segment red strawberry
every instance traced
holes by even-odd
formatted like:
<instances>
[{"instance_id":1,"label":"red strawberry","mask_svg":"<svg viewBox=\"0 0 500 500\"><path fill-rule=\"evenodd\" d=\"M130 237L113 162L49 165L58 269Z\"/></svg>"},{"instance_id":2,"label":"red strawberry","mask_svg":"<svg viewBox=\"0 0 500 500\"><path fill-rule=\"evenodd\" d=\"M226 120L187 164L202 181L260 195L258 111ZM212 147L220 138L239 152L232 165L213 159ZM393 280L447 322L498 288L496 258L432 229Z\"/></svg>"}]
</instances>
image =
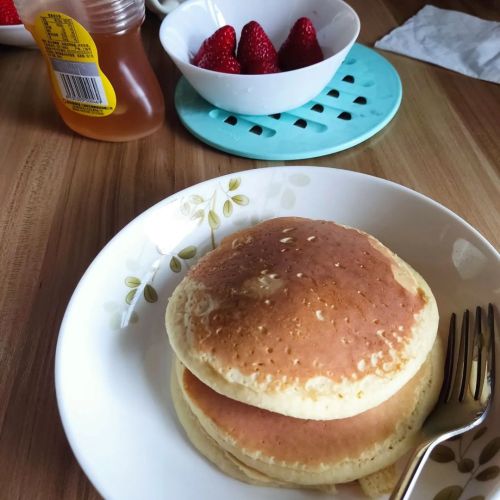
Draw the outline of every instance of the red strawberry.
<instances>
[{"instance_id":1,"label":"red strawberry","mask_svg":"<svg viewBox=\"0 0 500 500\"><path fill-rule=\"evenodd\" d=\"M260 24L255 21L251 21L243 27L238 47L237 56L242 68L242 72L248 74L279 72L277 53L271 41Z\"/></svg>"},{"instance_id":2,"label":"red strawberry","mask_svg":"<svg viewBox=\"0 0 500 500\"><path fill-rule=\"evenodd\" d=\"M13 0L0 0L0 25L14 25L21 24L22 22L13 3Z\"/></svg>"},{"instance_id":3,"label":"red strawberry","mask_svg":"<svg viewBox=\"0 0 500 500\"><path fill-rule=\"evenodd\" d=\"M199 61L197 65L198 67L215 71L226 73L234 73L238 74L241 73L241 69L240 65L238 61L232 54L223 52L217 52L208 52L203 55Z\"/></svg>"},{"instance_id":4,"label":"red strawberry","mask_svg":"<svg viewBox=\"0 0 500 500\"><path fill-rule=\"evenodd\" d=\"M198 67L200 62L207 54L223 54L235 56L236 42L236 34L234 28L229 24L218 29L213 35L206 39L205 39L197 53L193 59L192 63Z\"/></svg>"},{"instance_id":5,"label":"red strawberry","mask_svg":"<svg viewBox=\"0 0 500 500\"><path fill-rule=\"evenodd\" d=\"M302 17L296 21L290 32L288 37L279 50L279 66L285 71L296 69L311 65L322 61L324 57L316 36L316 31L310 18Z\"/></svg>"}]
</instances>

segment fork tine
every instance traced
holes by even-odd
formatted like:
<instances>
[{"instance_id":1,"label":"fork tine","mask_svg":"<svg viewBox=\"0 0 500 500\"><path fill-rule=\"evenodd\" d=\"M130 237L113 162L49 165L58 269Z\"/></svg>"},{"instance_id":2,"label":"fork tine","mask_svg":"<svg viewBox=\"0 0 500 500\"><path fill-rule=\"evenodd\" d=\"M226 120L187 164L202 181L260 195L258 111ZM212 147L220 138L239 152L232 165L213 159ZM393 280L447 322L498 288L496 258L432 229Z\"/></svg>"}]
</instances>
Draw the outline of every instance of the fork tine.
<instances>
[{"instance_id":1,"label":"fork tine","mask_svg":"<svg viewBox=\"0 0 500 500\"><path fill-rule=\"evenodd\" d=\"M462 368L462 380L460 386L460 392L458 398L460 402L464 400L468 389L471 363L471 346L473 343L470 332L470 314L468 308L463 315L462 326L460 348L461 352L463 346L463 358L461 359L459 352L459 362L458 369Z\"/></svg>"},{"instance_id":2,"label":"fork tine","mask_svg":"<svg viewBox=\"0 0 500 500\"><path fill-rule=\"evenodd\" d=\"M450 321L446 355L445 361L443 383L439 398L439 403L445 403L449 398L453 380L453 371L455 352L456 323L456 314L452 313Z\"/></svg>"},{"instance_id":3,"label":"fork tine","mask_svg":"<svg viewBox=\"0 0 500 500\"><path fill-rule=\"evenodd\" d=\"M482 308L477 305L474 324L475 325L471 333L469 328L467 329L465 354L464 357L464 373L459 400L462 401L466 398L474 397L475 391L477 384L477 372L476 374L474 386L474 390L471 391L471 368L475 357L477 363L478 356L479 340L481 329L481 324Z\"/></svg>"},{"instance_id":4,"label":"fork tine","mask_svg":"<svg viewBox=\"0 0 500 500\"><path fill-rule=\"evenodd\" d=\"M467 309L463 314L459 344L458 358L455 364L455 373L452 386L450 399L459 400L463 395L463 391L465 379L465 364L467 360L468 341L469 319L469 310Z\"/></svg>"},{"instance_id":5,"label":"fork tine","mask_svg":"<svg viewBox=\"0 0 500 500\"><path fill-rule=\"evenodd\" d=\"M474 394L474 399L478 400L483 390L486 371L488 342L485 342L482 326L482 308L478 306L476 310L476 317L475 332L477 336L478 350L476 384Z\"/></svg>"},{"instance_id":6,"label":"fork tine","mask_svg":"<svg viewBox=\"0 0 500 500\"><path fill-rule=\"evenodd\" d=\"M489 333L488 352L488 359L489 363L488 372L489 381L490 381L491 392L494 393L495 385L496 354L495 349L495 342L494 319L494 308L492 303L489 303L488 308L488 312L487 321Z\"/></svg>"},{"instance_id":7,"label":"fork tine","mask_svg":"<svg viewBox=\"0 0 500 500\"><path fill-rule=\"evenodd\" d=\"M475 399L482 399L485 384L487 384L489 389L488 394L494 394L495 378L495 343L494 320L494 309L491 303L488 306L487 318L486 323L487 337L483 331L482 333L483 347L481 351L482 362L480 386L476 388Z\"/></svg>"}]
</instances>

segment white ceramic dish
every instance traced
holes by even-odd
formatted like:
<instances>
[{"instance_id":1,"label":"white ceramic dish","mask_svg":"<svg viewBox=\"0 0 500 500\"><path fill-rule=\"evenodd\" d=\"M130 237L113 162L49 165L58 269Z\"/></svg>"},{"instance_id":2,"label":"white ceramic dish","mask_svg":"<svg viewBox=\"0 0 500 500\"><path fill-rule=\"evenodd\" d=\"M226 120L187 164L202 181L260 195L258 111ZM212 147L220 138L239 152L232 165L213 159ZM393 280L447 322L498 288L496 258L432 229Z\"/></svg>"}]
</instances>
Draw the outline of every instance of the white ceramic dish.
<instances>
[{"instance_id":1,"label":"white ceramic dish","mask_svg":"<svg viewBox=\"0 0 500 500\"><path fill-rule=\"evenodd\" d=\"M292 215L334 220L372 233L416 268L428 281L437 297L443 328L447 329L450 312L498 300L500 280L500 257L494 248L475 230L452 212L422 195L393 183L357 173L330 168L304 167L275 167L249 171L214 179L189 188L157 204L126 226L101 252L84 275L69 304L62 324L57 347L55 380L60 413L67 436L77 458L90 479L105 498L142 499L318 499L322 495L305 491L253 487L226 477L197 453L189 443L177 421L170 397L168 383L171 353L164 327L164 311L168 298L188 267L224 236L240 228L270 217ZM457 499L457 489L467 484L463 500L478 495L493 499L499 486L500 446L500 401L497 387L496 407L488 421L486 434L473 441L470 435L448 445L450 451L427 465L414 499ZM465 458L473 459L473 469L460 473L456 465ZM338 499L358 499L355 491L343 489ZM455 496L435 496L445 488L454 488ZM223 205L230 198L233 211L225 217Z\"/></svg>"},{"instance_id":2,"label":"white ceramic dish","mask_svg":"<svg viewBox=\"0 0 500 500\"><path fill-rule=\"evenodd\" d=\"M332 78L359 34L360 22L354 10L341 0L235 0L188 0L180 5L163 20L160 30L161 43L179 69L199 94L215 106L236 113L255 115L279 113L302 105L317 95ZM318 40L325 53L325 61L293 71L262 75L239 75L220 73L196 67L190 63L203 41L220 27L229 24L235 28L238 40L243 26L251 20L257 20L262 26L278 50L293 24L301 16L308 16L317 28Z\"/></svg>"},{"instance_id":3,"label":"white ceramic dish","mask_svg":"<svg viewBox=\"0 0 500 500\"><path fill-rule=\"evenodd\" d=\"M166 15L173 11L174 9L178 7L180 3L185 0L146 0L146 7L157 15L162 18Z\"/></svg>"},{"instance_id":4,"label":"white ceramic dish","mask_svg":"<svg viewBox=\"0 0 500 500\"><path fill-rule=\"evenodd\" d=\"M24 26L25 25L19 24L21 25L16 25L0 26L0 44L16 46L21 47L32 48L36 48L36 44L31 34Z\"/></svg>"}]
</instances>

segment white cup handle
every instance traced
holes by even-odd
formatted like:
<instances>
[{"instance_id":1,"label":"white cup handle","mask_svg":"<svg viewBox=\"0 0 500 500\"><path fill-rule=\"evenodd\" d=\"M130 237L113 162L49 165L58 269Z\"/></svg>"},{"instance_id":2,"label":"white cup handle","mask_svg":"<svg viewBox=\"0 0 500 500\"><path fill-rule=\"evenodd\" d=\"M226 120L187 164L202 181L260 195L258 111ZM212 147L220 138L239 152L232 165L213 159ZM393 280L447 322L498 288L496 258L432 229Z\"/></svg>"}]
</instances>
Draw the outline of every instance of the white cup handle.
<instances>
[{"instance_id":1,"label":"white cup handle","mask_svg":"<svg viewBox=\"0 0 500 500\"><path fill-rule=\"evenodd\" d=\"M161 17L163 17L169 13L173 10L180 4L180 0L146 0L147 7Z\"/></svg>"}]
</instances>

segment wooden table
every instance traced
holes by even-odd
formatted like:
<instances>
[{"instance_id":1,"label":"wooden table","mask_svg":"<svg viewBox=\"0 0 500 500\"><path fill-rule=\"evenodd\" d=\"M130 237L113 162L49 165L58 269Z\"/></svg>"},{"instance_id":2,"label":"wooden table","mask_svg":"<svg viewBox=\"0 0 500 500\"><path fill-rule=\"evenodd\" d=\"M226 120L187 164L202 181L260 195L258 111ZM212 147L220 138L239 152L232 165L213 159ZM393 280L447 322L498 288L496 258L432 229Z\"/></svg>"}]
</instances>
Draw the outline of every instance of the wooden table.
<instances>
[{"instance_id":1,"label":"wooden table","mask_svg":"<svg viewBox=\"0 0 500 500\"><path fill-rule=\"evenodd\" d=\"M160 200L185 187L218 175L275 164L233 157L210 148L193 138L180 124L173 106L173 91L179 75L157 40L159 21L150 16L143 29L148 53L165 92L167 120L165 126L157 133L141 141L121 144L101 143L79 137L67 129L54 111L41 57L37 51L0 47L0 476L0 498L17 499L99 498L97 493L78 466L64 436L56 408L53 369L55 347L59 326L71 293L88 265L108 240L137 215ZM500 87L404 57L385 52L400 74L404 88L403 104L391 124L372 139L348 151L312 160L284 163L335 166L391 179L433 198L465 218L496 246L500 245L499 189L500 129ZM421 0L400 1L394 0L350 0L362 20L361 42L369 45L415 13L425 3ZM462 10L488 19L499 20L498 0L434 1L438 6Z\"/></svg>"}]
</instances>

